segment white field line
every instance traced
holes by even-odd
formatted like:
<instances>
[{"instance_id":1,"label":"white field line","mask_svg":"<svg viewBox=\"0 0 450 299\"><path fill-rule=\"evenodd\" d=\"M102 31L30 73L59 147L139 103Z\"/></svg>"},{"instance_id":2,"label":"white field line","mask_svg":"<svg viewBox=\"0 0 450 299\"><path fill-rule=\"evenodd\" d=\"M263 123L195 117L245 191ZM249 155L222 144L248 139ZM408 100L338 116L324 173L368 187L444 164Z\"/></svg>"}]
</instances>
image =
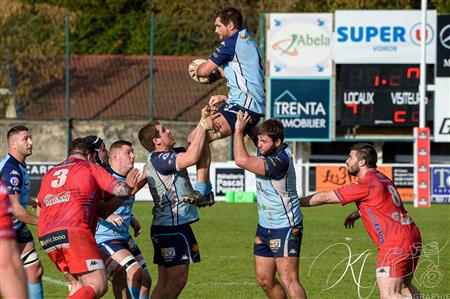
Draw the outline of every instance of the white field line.
<instances>
[{"instance_id":1,"label":"white field line","mask_svg":"<svg viewBox=\"0 0 450 299\"><path fill-rule=\"evenodd\" d=\"M67 287L67 283L65 281L57 279L55 279L45 276L43 276L42 279L47 282L51 284L53 284Z\"/></svg>"}]
</instances>

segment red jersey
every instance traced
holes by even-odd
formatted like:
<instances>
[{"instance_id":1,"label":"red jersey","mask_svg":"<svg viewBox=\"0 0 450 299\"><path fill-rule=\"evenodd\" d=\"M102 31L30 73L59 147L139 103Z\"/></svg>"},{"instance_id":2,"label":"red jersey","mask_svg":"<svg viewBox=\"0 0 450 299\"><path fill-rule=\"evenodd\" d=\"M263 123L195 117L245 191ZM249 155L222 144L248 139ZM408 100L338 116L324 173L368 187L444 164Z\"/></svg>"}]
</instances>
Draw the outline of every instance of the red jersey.
<instances>
[{"instance_id":1,"label":"red jersey","mask_svg":"<svg viewBox=\"0 0 450 299\"><path fill-rule=\"evenodd\" d=\"M364 224L371 238L379 248L382 246L396 247L396 246L420 243L420 233L417 227L403 206L401 199L392 181L379 171L375 170L367 172L364 178L357 180L352 183L335 190L335 192L342 205L355 202L361 216Z\"/></svg>"},{"instance_id":2,"label":"red jersey","mask_svg":"<svg viewBox=\"0 0 450 299\"><path fill-rule=\"evenodd\" d=\"M76 158L69 158L46 173L42 180L41 187L38 197L38 204L41 209L38 225L38 235L39 237L57 229L72 227L88 229L95 232L96 220L95 207L99 197L97 193L101 190L111 193L119 181L113 177L105 170L101 167L95 164L85 160Z\"/></svg>"},{"instance_id":3,"label":"red jersey","mask_svg":"<svg viewBox=\"0 0 450 299\"><path fill-rule=\"evenodd\" d=\"M8 195L6 187L0 182L0 239L8 239L15 238L16 235L13 229L12 214L12 209Z\"/></svg>"}]
</instances>

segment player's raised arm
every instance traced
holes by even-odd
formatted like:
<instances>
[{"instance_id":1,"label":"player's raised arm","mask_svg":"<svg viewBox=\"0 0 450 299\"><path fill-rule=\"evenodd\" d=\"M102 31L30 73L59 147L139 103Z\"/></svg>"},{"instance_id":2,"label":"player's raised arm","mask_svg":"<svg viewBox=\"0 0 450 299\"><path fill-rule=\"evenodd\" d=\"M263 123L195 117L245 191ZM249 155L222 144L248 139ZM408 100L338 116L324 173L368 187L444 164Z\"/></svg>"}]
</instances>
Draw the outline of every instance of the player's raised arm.
<instances>
[{"instance_id":1,"label":"player's raised arm","mask_svg":"<svg viewBox=\"0 0 450 299\"><path fill-rule=\"evenodd\" d=\"M263 158L255 156L249 155L244 143L244 130L247 124L251 119L247 112L243 113L240 110L237 114L237 118L235 126L235 130L233 148L234 157L236 165L242 168L261 176L265 176L265 163Z\"/></svg>"},{"instance_id":2,"label":"player's raised arm","mask_svg":"<svg viewBox=\"0 0 450 299\"><path fill-rule=\"evenodd\" d=\"M196 164L199 160L203 150L205 143L206 135L206 131L212 129L212 125L209 120L205 119L200 122L197 127L194 138L192 142L188 148L186 152L177 153L176 164L177 169L183 169Z\"/></svg>"}]
</instances>

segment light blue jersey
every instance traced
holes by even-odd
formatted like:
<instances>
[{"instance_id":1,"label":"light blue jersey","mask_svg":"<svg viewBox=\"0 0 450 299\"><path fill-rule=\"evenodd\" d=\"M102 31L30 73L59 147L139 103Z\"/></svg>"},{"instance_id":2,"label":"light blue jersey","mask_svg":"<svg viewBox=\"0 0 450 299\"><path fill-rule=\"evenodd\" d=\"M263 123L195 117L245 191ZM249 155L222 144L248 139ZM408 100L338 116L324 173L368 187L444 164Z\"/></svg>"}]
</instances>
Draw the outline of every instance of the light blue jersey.
<instances>
[{"instance_id":1,"label":"light blue jersey","mask_svg":"<svg viewBox=\"0 0 450 299\"><path fill-rule=\"evenodd\" d=\"M112 214L122 217L124 221L124 224L120 226L115 226L109 222L104 219L100 219L97 226L95 237L97 244L112 240L121 240L126 241L130 238L129 229L132 217L132 209L134 202L134 195L126 199ZM124 182L126 178L117 173L110 167L106 169L111 175L119 180Z\"/></svg>"},{"instance_id":2,"label":"light blue jersey","mask_svg":"<svg viewBox=\"0 0 450 299\"><path fill-rule=\"evenodd\" d=\"M30 178L26 169L26 165L21 163L11 155L7 154L0 163L0 173L1 181L5 184L9 195L20 195L20 203L25 209L28 205L30 186ZM16 231L23 223L15 218L13 216L14 223L13 227Z\"/></svg>"},{"instance_id":3,"label":"light blue jersey","mask_svg":"<svg viewBox=\"0 0 450 299\"><path fill-rule=\"evenodd\" d=\"M263 62L257 45L249 34L245 28L223 41L210 58L216 64L223 67L225 76L227 80L227 84L230 89L229 91L227 103L232 104L236 104L261 115L265 115L266 105L264 78Z\"/></svg>"},{"instance_id":4,"label":"light blue jersey","mask_svg":"<svg viewBox=\"0 0 450 299\"><path fill-rule=\"evenodd\" d=\"M188 173L186 169L176 170L176 157L179 152L184 152L185 148L176 148L170 151L160 152L154 152L150 153L146 161L148 185L154 202L153 215L153 220L152 225L165 226L173 226L191 223L199 219L197 207L183 202L181 198L184 195L191 194L193 190Z\"/></svg>"},{"instance_id":5,"label":"light blue jersey","mask_svg":"<svg viewBox=\"0 0 450 299\"><path fill-rule=\"evenodd\" d=\"M260 176L256 175L259 224L265 228L280 228L293 227L301 223L303 217L301 211L296 186L296 177L294 164L290 154L290 150L287 144L284 144L277 152L272 155L263 157L265 165L265 176Z\"/></svg>"}]
</instances>

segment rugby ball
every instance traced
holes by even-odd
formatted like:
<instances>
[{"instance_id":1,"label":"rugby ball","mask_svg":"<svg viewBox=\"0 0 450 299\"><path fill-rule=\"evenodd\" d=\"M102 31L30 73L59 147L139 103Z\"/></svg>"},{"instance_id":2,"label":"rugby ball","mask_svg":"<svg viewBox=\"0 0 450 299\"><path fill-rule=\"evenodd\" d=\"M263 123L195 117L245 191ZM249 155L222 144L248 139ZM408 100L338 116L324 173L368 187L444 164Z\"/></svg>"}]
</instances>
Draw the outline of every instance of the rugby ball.
<instances>
[{"instance_id":1,"label":"rugby ball","mask_svg":"<svg viewBox=\"0 0 450 299\"><path fill-rule=\"evenodd\" d=\"M219 72L217 71L212 72L210 75L206 76L205 77L196 75L195 71L198 66L206 62L208 60L204 59L195 59L189 64L188 69L189 76L195 81L199 83L206 84L210 84L218 80L220 76L219 77Z\"/></svg>"}]
</instances>

